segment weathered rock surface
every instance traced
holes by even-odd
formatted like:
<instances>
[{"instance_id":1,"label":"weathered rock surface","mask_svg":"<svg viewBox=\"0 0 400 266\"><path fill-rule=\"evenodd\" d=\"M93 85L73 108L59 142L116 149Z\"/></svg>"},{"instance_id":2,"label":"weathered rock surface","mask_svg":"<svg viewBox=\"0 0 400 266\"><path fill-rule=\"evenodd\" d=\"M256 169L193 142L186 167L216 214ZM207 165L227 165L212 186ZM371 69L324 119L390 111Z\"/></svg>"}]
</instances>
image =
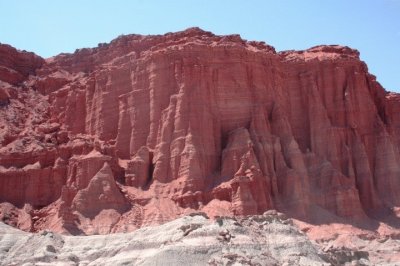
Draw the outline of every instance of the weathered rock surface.
<instances>
[{"instance_id":1,"label":"weathered rock surface","mask_svg":"<svg viewBox=\"0 0 400 266\"><path fill-rule=\"evenodd\" d=\"M33 53L24 51L20 51L6 44L0 44L0 80L11 84L16 85L23 81L30 75L34 75L37 69L44 64L45 60L38 56Z\"/></svg>"},{"instance_id":2,"label":"weathered rock surface","mask_svg":"<svg viewBox=\"0 0 400 266\"><path fill-rule=\"evenodd\" d=\"M288 51L277 53L274 48L261 42L244 41L238 35L218 36L194 27L185 31L154 36L129 35L119 37L108 44L78 50L72 54L62 54L45 60L31 53L18 51L7 45L0 45L0 218L7 223L27 231L37 232L44 229L73 234L88 234L132 231L145 225L160 224L195 210L202 210L211 216L260 214L269 209L276 209L303 222L316 225L335 222L360 226L371 223L383 224L393 232L399 228L400 182L400 95L384 91L354 49L335 45L314 47L304 51Z\"/></svg>"},{"instance_id":3,"label":"weathered rock surface","mask_svg":"<svg viewBox=\"0 0 400 266\"><path fill-rule=\"evenodd\" d=\"M296 227L284 224L280 220L268 221L264 218L257 221L243 221L243 224L232 219L220 218L218 222L209 220L201 215L194 215L181 218L160 226L142 228L132 233L97 236L64 236L48 231L43 231L37 234L22 232L0 223L0 265L136 265L279 265L329 265L322 257L318 250Z\"/></svg>"},{"instance_id":4,"label":"weathered rock surface","mask_svg":"<svg viewBox=\"0 0 400 266\"><path fill-rule=\"evenodd\" d=\"M267 212L263 215L238 218L218 217L214 220L210 220L204 213L192 214L158 226L146 227L131 233L90 236L65 236L46 230L35 234L19 231L0 222L0 265L153 265L304 265L398 265L399 259L398 253L400 246L399 240L388 238L382 238L374 240L352 236L350 246L345 248L339 239L315 242L310 240L282 214Z\"/></svg>"}]
</instances>

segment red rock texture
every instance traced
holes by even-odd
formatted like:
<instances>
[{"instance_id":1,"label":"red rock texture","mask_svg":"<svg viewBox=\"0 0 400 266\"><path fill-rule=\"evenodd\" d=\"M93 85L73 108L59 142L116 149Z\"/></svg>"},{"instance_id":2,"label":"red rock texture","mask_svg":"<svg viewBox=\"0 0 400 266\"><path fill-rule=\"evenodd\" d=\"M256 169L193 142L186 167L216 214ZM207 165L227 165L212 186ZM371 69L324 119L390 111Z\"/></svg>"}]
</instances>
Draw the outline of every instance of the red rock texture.
<instances>
[{"instance_id":1,"label":"red rock texture","mask_svg":"<svg viewBox=\"0 0 400 266\"><path fill-rule=\"evenodd\" d=\"M392 211L400 205L400 116L400 96L384 90L360 59L358 51L342 46L317 46L304 51L287 51L278 53L265 43L244 41L238 35L218 36L197 28L192 28L181 32L152 36L130 35L118 37L109 44L100 44L97 48L81 49L72 54L62 54L45 60L31 53L22 52L6 45L0 47L0 216L4 221L26 230L35 231L47 228L61 232L89 234L130 231L147 224L161 223L195 210L202 210L211 215L247 215L261 213L269 209L277 209L293 217L312 223L330 222L325 217L333 217L352 222L372 219L398 221Z\"/></svg>"}]
</instances>

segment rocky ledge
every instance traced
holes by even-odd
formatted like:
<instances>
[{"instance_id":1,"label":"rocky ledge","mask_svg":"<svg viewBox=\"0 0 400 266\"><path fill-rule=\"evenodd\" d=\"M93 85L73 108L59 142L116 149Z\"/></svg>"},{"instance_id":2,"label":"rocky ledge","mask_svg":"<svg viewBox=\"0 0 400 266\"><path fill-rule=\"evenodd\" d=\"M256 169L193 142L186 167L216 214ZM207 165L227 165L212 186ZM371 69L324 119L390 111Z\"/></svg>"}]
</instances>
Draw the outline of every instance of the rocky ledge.
<instances>
[{"instance_id":1,"label":"rocky ledge","mask_svg":"<svg viewBox=\"0 0 400 266\"><path fill-rule=\"evenodd\" d=\"M397 265L389 260L385 256L390 248L399 249L400 245L393 240L387 240L384 245L387 250L374 250L368 245L352 249L335 245L331 243L317 243L312 241L281 213L270 211L263 215L251 216L244 219L240 218L218 217L214 220L210 220L204 213L195 213L158 226L142 228L132 233L88 236L64 236L47 230L34 234L20 231L0 223L0 265L153 265L303 265Z\"/></svg>"}]
</instances>

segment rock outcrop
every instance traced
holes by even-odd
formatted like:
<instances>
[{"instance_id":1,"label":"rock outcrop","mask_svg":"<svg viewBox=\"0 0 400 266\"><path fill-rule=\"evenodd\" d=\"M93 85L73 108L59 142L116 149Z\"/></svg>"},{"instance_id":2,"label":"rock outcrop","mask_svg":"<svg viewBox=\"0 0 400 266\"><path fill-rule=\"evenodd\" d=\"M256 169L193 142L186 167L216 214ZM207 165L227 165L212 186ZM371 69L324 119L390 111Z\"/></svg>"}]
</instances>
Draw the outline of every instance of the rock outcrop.
<instances>
[{"instance_id":1,"label":"rock outcrop","mask_svg":"<svg viewBox=\"0 0 400 266\"><path fill-rule=\"evenodd\" d=\"M191 212L201 210L211 215L254 215L273 208L299 220L314 224L337 222L361 224L365 221L382 221L396 228L399 224L397 209L400 205L400 117L400 95L385 91L370 73L356 50L336 45L314 47L304 51L277 52L263 42L245 41L237 35L218 36L195 27L181 32L154 36L126 35L94 48L81 49L72 54L62 54L45 60L31 53L18 51L6 45L0 45L0 216L4 222L32 232L48 228L58 232L77 234L105 233L131 231L145 225L162 223Z\"/></svg>"},{"instance_id":2,"label":"rock outcrop","mask_svg":"<svg viewBox=\"0 0 400 266\"><path fill-rule=\"evenodd\" d=\"M232 219L220 219L219 223L209 220L201 215L184 217L160 226L146 228L125 234L114 234L102 236L64 236L48 231L43 231L37 234L22 232L0 223L0 265L76 265L80 264L93 265L180 265L184 264L197 265L267 265L329 265L322 257L317 248L306 237L294 227L283 223L277 220L263 223L246 221L242 224Z\"/></svg>"},{"instance_id":3,"label":"rock outcrop","mask_svg":"<svg viewBox=\"0 0 400 266\"><path fill-rule=\"evenodd\" d=\"M368 239L365 235L361 237L355 236L350 237L353 244L344 247L342 239L316 242L309 240L305 234L292 224L292 220L285 218L283 214L270 210L262 215L250 216L243 218L218 217L214 220L209 219L204 213L195 213L166 223L162 225L143 228L131 233L90 236L66 236L47 230L35 234L21 231L0 223L0 265L146 265L180 265L184 264L195 265L313 265L317 266L340 265L398 265L400 258L397 251L400 247L398 240L389 238Z\"/></svg>"}]
</instances>

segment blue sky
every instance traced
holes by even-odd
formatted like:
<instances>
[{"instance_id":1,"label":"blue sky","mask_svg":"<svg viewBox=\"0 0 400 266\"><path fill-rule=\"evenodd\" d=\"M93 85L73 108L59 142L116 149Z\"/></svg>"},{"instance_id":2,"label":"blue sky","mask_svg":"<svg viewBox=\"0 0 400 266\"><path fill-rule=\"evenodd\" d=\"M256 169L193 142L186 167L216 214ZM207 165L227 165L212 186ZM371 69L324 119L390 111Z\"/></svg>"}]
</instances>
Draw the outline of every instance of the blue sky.
<instances>
[{"instance_id":1,"label":"blue sky","mask_svg":"<svg viewBox=\"0 0 400 266\"><path fill-rule=\"evenodd\" d=\"M32 51L44 57L49 57L62 52L72 52L77 48L92 47L101 42L108 42L119 35L132 33L145 34L162 34L168 32L182 30L195 25L218 34L226 34L239 33L244 39L265 41L279 50L296 49L304 49L320 44L342 44L358 49L361 53L361 57L369 66L370 72L377 76L379 82L388 90L400 92L400 0L278 0L274 1L240 0L168 0L162 1L130 0L92 0L38 0L34 1L26 0L0 0L0 42L10 44L17 48Z\"/></svg>"}]
</instances>

